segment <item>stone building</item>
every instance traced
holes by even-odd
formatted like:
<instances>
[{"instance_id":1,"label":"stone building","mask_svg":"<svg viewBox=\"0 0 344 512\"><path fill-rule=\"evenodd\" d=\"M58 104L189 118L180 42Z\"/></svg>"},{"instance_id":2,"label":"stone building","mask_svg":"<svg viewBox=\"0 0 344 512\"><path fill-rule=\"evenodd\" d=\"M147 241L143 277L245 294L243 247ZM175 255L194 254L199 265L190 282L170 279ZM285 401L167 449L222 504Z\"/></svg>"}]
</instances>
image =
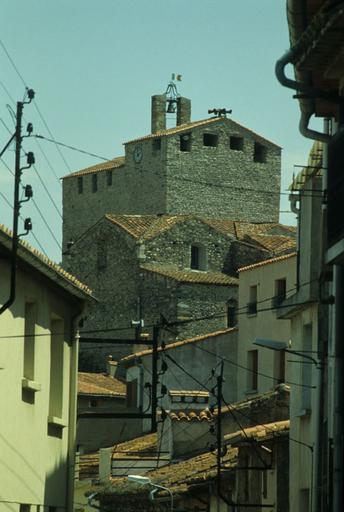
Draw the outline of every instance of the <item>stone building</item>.
<instances>
[{"instance_id":1,"label":"stone building","mask_svg":"<svg viewBox=\"0 0 344 512\"><path fill-rule=\"evenodd\" d=\"M217 117L191 122L191 102L185 98L178 98L177 127L166 129L166 95L152 96L152 133L124 143L126 155L64 176L63 182L63 245L65 251L68 241L77 239L106 213L150 215L159 214L195 214L209 218L223 218L253 222L278 222L279 212L280 172L280 147L229 118Z\"/></svg>"},{"instance_id":2,"label":"stone building","mask_svg":"<svg viewBox=\"0 0 344 512\"><path fill-rule=\"evenodd\" d=\"M93 337L105 336L133 340L132 321L144 320L147 332L151 334L151 328L162 316L170 322L181 322L170 331L163 333L166 340L182 339L219 330L235 324L233 315L237 298L237 268L289 250L293 247L294 231L279 224L280 150L279 146L224 116L191 122L191 101L185 98L177 97L177 127L166 129L166 95L152 96L152 133L125 143L125 156L72 173L63 179L63 226L64 266L91 285L100 302L90 313L85 323L85 331L103 330ZM131 345L104 346L97 342L95 349L81 354L81 369L94 371L100 369L106 354L111 353L116 360L133 351Z\"/></svg>"},{"instance_id":3,"label":"stone building","mask_svg":"<svg viewBox=\"0 0 344 512\"><path fill-rule=\"evenodd\" d=\"M266 258L276 251L288 251L294 248L293 230L277 223L261 224L228 221L223 219L205 219L192 215L169 215L159 216L119 215L107 214L85 233L70 249L68 264L78 276L90 284L99 302L90 309L89 315L84 324L85 331L104 330L92 335L95 341L103 336L133 339L132 320L144 319L146 332L151 333L153 324L157 323L162 316L170 322L177 322L172 331L163 332L165 340L183 339L235 325L234 313L237 303L237 289L238 281L236 274L237 268ZM131 352L133 346L117 345L100 345L98 341L92 350L81 351L81 369L94 371L102 368L105 354L111 353L117 359Z\"/></svg>"}]
</instances>

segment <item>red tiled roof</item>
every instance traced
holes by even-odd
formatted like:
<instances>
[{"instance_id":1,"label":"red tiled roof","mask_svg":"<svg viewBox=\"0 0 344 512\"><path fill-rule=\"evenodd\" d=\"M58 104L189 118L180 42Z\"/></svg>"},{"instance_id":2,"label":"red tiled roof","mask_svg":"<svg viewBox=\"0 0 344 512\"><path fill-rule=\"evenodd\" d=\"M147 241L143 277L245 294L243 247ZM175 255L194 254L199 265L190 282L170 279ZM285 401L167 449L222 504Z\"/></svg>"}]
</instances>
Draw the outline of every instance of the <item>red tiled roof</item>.
<instances>
[{"instance_id":1,"label":"red tiled roof","mask_svg":"<svg viewBox=\"0 0 344 512\"><path fill-rule=\"evenodd\" d=\"M291 258L295 258L297 254L297 253L293 252L291 253L276 257L261 261L257 263L246 266L238 269L238 272L242 272L257 268L263 266L267 265L286 260Z\"/></svg>"},{"instance_id":2,"label":"red tiled roof","mask_svg":"<svg viewBox=\"0 0 344 512\"><path fill-rule=\"evenodd\" d=\"M182 124L168 129L158 131L126 142L124 144L129 144L134 142L138 142L146 140L164 137L189 131L189 130L200 127L206 127L218 124L224 123L228 124L233 127L242 130L244 130L252 135L256 138L261 140L278 148L281 148L277 144L262 136L253 131L230 118L218 117L214 117L205 119Z\"/></svg>"},{"instance_id":3,"label":"red tiled roof","mask_svg":"<svg viewBox=\"0 0 344 512\"><path fill-rule=\"evenodd\" d=\"M20 239L18 250L18 256L41 272L61 286L68 289L70 292L76 289L84 295L92 297L92 290L86 285L79 281L76 277L69 273L42 253L25 241ZM10 250L12 246L12 238L13 234L11 230L0 224L0 244Z\"/></svg>"},{"instance_id":4,"label":"red tiled roof","mask_svg":"<svg viewBox=\"0 0 344 512\"><path fill-rule=\"evenodd\" d=\"M117 169L125 165L125 157L123 156L121 157L117 157L108 161L105 161L83 169L78 171L73 172L61 178L61 179L65 179L73 177L81 176L94 173L113 169Z\"/></svg>"},{"instance_id":5,"label":"red tiled roof","mask_svg":"<svg viewBox=\"0 0 344 512\"><path fill-rule=\"evenodd\" d=\"M226 444L235 445L241 441L250 439L252 440L261 441L266 440L275 436L282 433L288 433L290 425L290 419L284 420L255 426L242 429L224 436L224 440L226 441Z\"/></svg>"},{"instance_id":6,"label":"red tiled roof","mask_svg":"<svg viewBox=\"0 0 344 512\"><path fill-rule=\"evenodd\" d=\"M164 351L180 347L186 345L199 342L208 339L218 336L237 331L237 327L229 328L201 335L191 338L175 342L168 344L164 347ZM125 357L120 360L121 363L126 363L131 361L135 361L136 358L142 357L148 355L152 353L152 349L147 349L142 351L131 354ZM160 346L158 350L159 353L162 349Z\"/></svg>"},{"instance_id":7,"label":"red tiled roof","mask_svg":"<svg viewBox=\"0 0 344 512\"><path fill-rule=\"evenodd\" d=\"M223 273L219 272L198 271L192 270L180 270L172 267L155 265L153 264L142 264L140 268L145 271L154 273L174 280L183 283L217 285L223 285L227 286L231 285L238 286L238 279Z\"/></svg>"},{"instance_id":8,"label":"red tiled roof","mask_svg":"<svg viewBox=\"0 0 344 512\"><path fill-rule=\"evenodd\" d=\"M117 397L126 398L126 385L117 379L106 374L98 373L78 372L78 395L91 395L104 396Z\"/></svg>"}]
</instances>

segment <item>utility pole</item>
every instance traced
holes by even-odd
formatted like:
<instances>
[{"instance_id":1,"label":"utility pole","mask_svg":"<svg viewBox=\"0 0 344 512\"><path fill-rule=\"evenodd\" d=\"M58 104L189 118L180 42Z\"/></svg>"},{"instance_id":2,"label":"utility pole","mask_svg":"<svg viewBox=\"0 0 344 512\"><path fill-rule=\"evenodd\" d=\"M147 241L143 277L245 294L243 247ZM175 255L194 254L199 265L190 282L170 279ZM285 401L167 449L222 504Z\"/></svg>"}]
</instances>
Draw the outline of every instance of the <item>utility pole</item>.
<instances>
[{"instance_id":1,"label":"utility pole","mask_svg":"<svg viewBox=\"0 0 344 512\"><path fill-rule=\"evenodd\" d=\"M8 300L4 303L0 309L0 314L10 307L15 299L17 267L17 256L19 239L20 235L18 235L18 225L21 202L19 196L22 170L20 166L20 158L22 147L22 120L24 104L30 103L34 97L34 92L31 88L27 90L28 101L17 101L16 118L16 127L14 135L1 153L2 154L9 145L12 140L15 139L15 173L14 194L13 217L13 226L11 260L10 291ZM33 153L29 152L28 155L28 169L34 162L34 158ZM32 196L32 190L29 185L26 189L26 200L29 200ZM27 233L31 228L31 219L25 219L25 228ZM29 135L32 133L29 130Z\"/></svg>"},{"instance_id":2,"label":"utility pole","mask_svg":"<svg viewBox=\"0 0 344 512\"><path fill-rule=\"evenodd\" d=\"M158 371L157 367L158 361L158 344L160 328L160 325L156 324L153 328L152 353L152 381L151 412L152 416L151 427L151 432L157 432L157 404L158 400L157 397L158 375Z\"/></svg>"},{"instance_id":3,"label":"utility pole","mask_svg":"<svg viewBox=\"0 0 344 512\"><path fill-rule=\"evenodd\" d=\"M217 512L220 512L221 488L221 470L222 448L222 393L223 376L224 366L224 361L221 362L220 373L217 379L217 415L217 429L216 433L217 441L217 477L216 481L217 487Z\"/></svg>"}]
</instances>

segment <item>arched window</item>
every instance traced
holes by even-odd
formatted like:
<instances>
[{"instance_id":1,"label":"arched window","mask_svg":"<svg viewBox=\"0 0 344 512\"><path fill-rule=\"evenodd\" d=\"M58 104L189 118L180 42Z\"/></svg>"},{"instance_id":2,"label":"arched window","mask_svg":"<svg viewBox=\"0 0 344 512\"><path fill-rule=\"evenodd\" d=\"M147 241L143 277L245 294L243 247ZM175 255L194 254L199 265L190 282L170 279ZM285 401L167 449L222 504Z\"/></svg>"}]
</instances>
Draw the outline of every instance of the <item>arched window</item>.
<instances>
[{"instance_id":1,"label":"arched window","mask_svg":"<svg viewBox=\"0 0 344 512\"><path fill-rule=\"evenodd\" d=\"M191 246L190 259L190 268L194 270L203 270L203 271L207 269L207 258L206 251L205 247L199 244L192 244Z\"/></svg>"}]
</instances>

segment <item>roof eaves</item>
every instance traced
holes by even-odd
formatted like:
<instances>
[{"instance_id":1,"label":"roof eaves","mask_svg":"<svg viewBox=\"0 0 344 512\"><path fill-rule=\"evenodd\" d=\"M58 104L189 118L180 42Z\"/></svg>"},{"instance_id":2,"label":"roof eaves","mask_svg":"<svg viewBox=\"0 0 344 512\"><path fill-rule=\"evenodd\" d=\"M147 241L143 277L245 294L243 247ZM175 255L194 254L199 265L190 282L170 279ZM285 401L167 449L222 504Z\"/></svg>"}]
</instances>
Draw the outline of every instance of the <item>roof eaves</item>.
<instances>
[{"instance_id":1,"label":"roof eaves","mask_svg":"<svg viewBox=\"0 0 344 512\"><path fill-rule=\"evenodd\" d=\"M292 258L296 257L297 253L295 252L291 252L293 253L290 253L272 258L255 263L238 269L238 272L243 272L260 267L271 264L286 260Z\"/></svg>"},{"instance_id":2,"label":"roof eaves","mask_svg":"<svg viewBox=\"0 0 344 512\"><path fill-rule=\"evenodd\" d=\"M30 265L60 286L79 298L85 299L86 298L96 300L92 293L92 290L86 285L79 281L76 277L69 273L25 241L21 240L18 247L18 257ZM7 250L11 250L12 240L12 232L2 224L0 224L0 242Z\"/></svg>"}]
</instances>

